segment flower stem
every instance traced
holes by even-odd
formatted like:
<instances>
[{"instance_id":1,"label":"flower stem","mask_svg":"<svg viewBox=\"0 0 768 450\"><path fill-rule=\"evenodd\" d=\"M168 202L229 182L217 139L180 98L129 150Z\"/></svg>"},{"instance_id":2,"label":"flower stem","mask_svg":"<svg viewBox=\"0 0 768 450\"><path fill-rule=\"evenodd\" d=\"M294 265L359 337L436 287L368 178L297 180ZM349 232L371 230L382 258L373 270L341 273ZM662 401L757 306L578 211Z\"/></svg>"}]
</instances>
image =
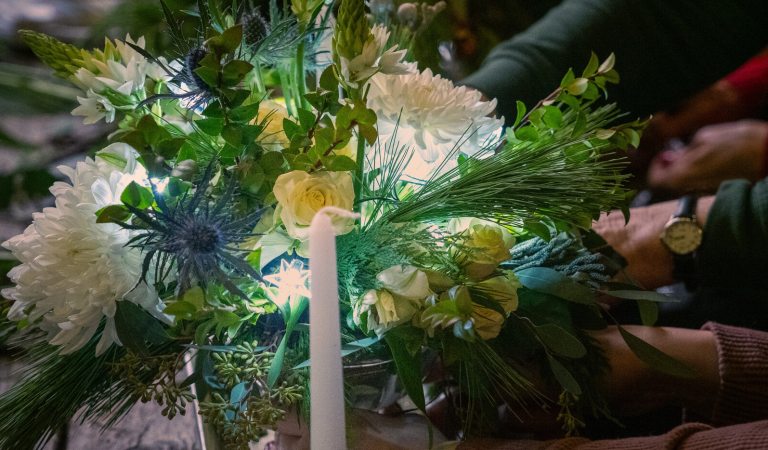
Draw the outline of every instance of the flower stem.
<instances>
[{"instance_id":1,"label":"flower stem","mask_svg":"<svg viewBox=\"0 0 768 450\"><path fill-rule=\"evenodd\" d=\"M361 197L364 172L365 140L358 132L357 141L357 148L356 157L357 169L353 180L354 184L354 191L355 199L360 199ZM359 213L362 206L361 201L354 204L354 212Z\"/></svg>"}]
</instances>

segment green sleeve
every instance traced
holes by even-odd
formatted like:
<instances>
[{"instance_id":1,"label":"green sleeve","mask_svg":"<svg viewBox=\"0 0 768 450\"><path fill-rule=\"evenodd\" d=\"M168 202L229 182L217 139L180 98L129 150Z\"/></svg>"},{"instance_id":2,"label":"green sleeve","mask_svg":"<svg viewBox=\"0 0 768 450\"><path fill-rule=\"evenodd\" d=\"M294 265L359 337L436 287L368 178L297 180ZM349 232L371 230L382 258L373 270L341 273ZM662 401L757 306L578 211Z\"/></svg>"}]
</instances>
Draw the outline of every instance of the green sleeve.
<instances>
[{"instance_id":1,"label":"green sleeve","mask_svg":"<svg viewBox=\"0 0 768 450\"><path fill-rule=\"evenodd\" d=\"M722 183L706 222L703 241L697 256L702 288L724 293L753 292L768 292L768 178L753 185L745 180L735 180Z\"/></svg>"},{"instance_id":2,"label":"green sleeve","mask_svg":"<svg viewBox=\"0 0 768 450\"><path fill-rule=\"evenodd\" d=\"M561 78L570 67L580 73L593 50L602 60L612 52L616 54L616 67L622 79L621 83L609 90L610 99L618 102L621 108L635 116L643 116L670 106L723 76L761 50L768 42L768 0L566 0L529 29L495 48L478 71L462 82L479 89L488 96L499 100L498 110L509 121L513 118L515 101L520 100L530 107L557 87Z\"/></svg>"}]
</instances>

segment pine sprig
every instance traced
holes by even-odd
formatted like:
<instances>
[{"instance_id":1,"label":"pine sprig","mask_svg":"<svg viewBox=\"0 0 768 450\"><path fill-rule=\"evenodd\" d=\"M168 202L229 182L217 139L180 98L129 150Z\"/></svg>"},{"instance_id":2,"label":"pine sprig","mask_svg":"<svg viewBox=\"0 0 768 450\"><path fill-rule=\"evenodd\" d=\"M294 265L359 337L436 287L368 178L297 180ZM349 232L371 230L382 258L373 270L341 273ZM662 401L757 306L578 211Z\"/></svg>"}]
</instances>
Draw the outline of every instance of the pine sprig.
<instances>
[{"instance_id":1,"label":"pine sprig","mask_svg":"<svg viewBox=\"0 0 768 450\"><path fill-rule=\"evenodd\" d=\"M532 141L511 142L502 151L490 156L486 153L469 159L463 164L426 183L416 194L386 216L391 222L438 221L456 217L477 217L520 227L541 222L546 218L558 229L588 228L599 212L624 207L626 193L620 186L626 176L619 173L626 163L623 157L605 155L616 146L609 140L598 137L599 132L620 116L614 104L583 114L564 114L562 127L551 135ZM573 132L580 120L585 120L584 131L572 137Z\"/></svg>"}]
</instances>

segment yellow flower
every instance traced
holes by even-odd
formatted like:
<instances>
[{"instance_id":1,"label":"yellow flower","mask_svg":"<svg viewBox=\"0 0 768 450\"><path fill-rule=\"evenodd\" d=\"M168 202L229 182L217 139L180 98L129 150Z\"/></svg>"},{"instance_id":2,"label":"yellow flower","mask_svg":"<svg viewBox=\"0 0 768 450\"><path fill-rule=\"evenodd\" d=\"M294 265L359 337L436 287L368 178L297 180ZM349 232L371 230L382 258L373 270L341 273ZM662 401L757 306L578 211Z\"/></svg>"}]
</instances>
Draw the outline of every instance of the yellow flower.
<instances>
[{"instance_id":1,"label":"yellow flower","mask_svg":"<svg viewBox=\"0 0 768 450\"><path fill-rule=\"evenodd\" d=\"M460 234L460 242L457 254L460 262L463 266L467 275L475 279L482 279L492 274L499 264L510 258L510 249L514 246L515 240L508 230L499 225L492 222L475 219L453 219L449 225L449 231Z\"/></svg>"},{"instance_id":2,"label":"yellow flower","mask_svg":"<svg viewBox=\"0 0 768 450\"><path fill-rule=\"evenodd\" d=\"M276 212L281 219L289 236L302 241L308 240L309 234L309 226L315 214L324 207L333 206L352 211L354 199L354 189L351 175L346 172L325 172L309 173L297 170L280 175L277 179L273 191L278 203ZM335 216L331 216L332 225L337 236L345 234L353 229L354 223L351 219Z\"/></svg>"},{"instance_id":3,"label":"yellow flower","mask_svg":"<svg viewBox=\"0 0 768 450\"><path fill-rule=\"evenodd\" d=\"M473 287L474 291L482 294L488 298L497 302L507 314L502 316L499 312L473 303L472 316L475 331L481 339L486 340L494 338L499 334L507 316L518 307L518 300L517 289L521 286L517 278L511 272L507 272L505 275L492 278L477 284Z\"/></svg>"},{"instance_id":4,"label":"yellow flower","mask_svg":"<svg viewBox=\"0 0 768 450\"><path fill-rule=\"evenodd\" d=\"M289 147L290 142L284 131L283 124L283 119L290 119L287 109L281 104L271 100L263 100L259 105L259 109L256 122L260 124L266 120L265 127L261 134L257 137L257 141L268 151L281 151L285 148Z\"/></svg>"},{"instance_id":5,"label":"yellow flower","mask_svg":"<svg viewBox=\"0 0 768 450\"><path fill-rule=\"evenodd\" d=\"M394 294L385 289L380 290L369 290L356 302L353 311L353 319L357 325L362 326L364 323L370 333L371 330L380 336L389 329L395 326L406 322L412 319L418 308L414 301Z\"/></svg>"}]
</instances>

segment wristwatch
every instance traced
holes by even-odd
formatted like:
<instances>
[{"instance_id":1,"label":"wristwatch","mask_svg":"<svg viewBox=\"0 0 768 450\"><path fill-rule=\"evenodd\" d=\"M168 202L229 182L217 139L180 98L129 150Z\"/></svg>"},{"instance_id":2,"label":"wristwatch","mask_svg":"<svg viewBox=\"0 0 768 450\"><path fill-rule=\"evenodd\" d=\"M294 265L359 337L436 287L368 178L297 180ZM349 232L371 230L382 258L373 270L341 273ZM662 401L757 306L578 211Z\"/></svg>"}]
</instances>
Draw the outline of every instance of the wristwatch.
<instances>
[{"instance_id":1,"label":"wristwatch","mask_svg":"<svg viewBox=\"0 0 768 450\"><path fill-rule=\"evenodd\" d=\"M702 241L703 231L696 219L695 212L698 198L694 195L686 195L680 199L677 210L666 224L660 238L662 242L672 254L674 259L674 267L673 274L676 279L684 282L689 289L695 289L695 254Z\"/></svg>"}]
</instances>

